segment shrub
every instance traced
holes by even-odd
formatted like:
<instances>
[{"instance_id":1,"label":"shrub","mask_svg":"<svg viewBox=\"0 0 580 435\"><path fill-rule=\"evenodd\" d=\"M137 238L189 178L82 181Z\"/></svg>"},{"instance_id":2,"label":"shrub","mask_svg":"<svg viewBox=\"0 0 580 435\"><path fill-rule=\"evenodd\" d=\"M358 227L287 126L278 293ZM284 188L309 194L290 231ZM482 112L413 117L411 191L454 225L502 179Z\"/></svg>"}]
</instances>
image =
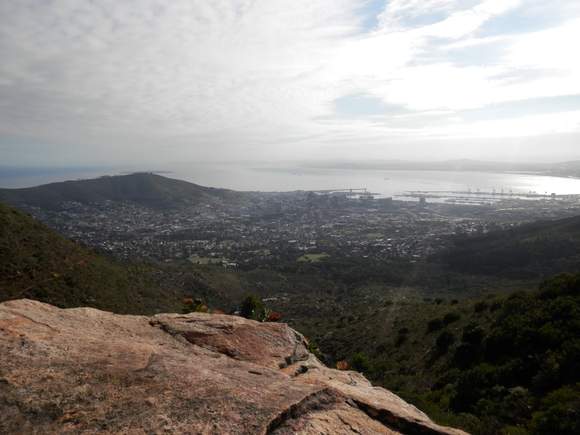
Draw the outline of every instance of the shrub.
<instances>
[{"instance_id":1,"label":"shrub","mask_svg":"<svg viewBox=\"0 0 580 435\"><path fill-rule=\"evenodd\" d=\"M453 362L456 367L463 369L467 368L471 366L477 362L479 358L479 352L477 348L473 345L468 343L461 343L457 348L453 357Z\"/></svg>"},{"instance_id":2,"label":"shrub","mask_svg":"<svg viewBox=\"0 0 580 435\"><path fill-rule=\"evenodd\" d=\"M436 331L441 329L444 327L444 323L442 319L437 318L430 321L429 320L427 327L427 331L428 333Z\"/></svg>"},{"instance_id":3,"label":"shrub","mask_svg":"<svg viewBox=\"0 0 580 435\"><path fill-rule=\"evenodd\" d=\"M369 359L367 355L361 352L357 352L353 357L351 362L351 366L354 370L365 373L369 371L370 369L370 363Z\"/></svg>"},{"instance_id":4,"label":"shrub","mask_svg":"<svg viewBox=\"0 0 580 435\"><path fill-rule=\"evenodd\" d=\"M474 346L479 346L482 342L485 335L484 331L481 327L474 323L469 323L463 330L462 341L466 343L470 344Z\"/></svg>"},{"instance_id":5,"label":"shrub","mask_svg":"<svg viewBox=\"0 0 580 435\"><path fill-rule=\"evenodd\" d=\"M474 307L474 311L477 313L480 313L487 310L489 307L488 303L484 302L485 301L481 301L477 303L476 303Z\"/></svg>"},{"instance_id":6,"label":"shrub","mask_svg":"<svg viewBox=\"0 0 580 435\"><path fill-rule=\"evenodd\" d=\"M562 274L543 282L540 286L540 298L545 299L552 299L559 296L570 295L576 295L580 294L580 275Z\"/></svg>"},{"instance_id":7,"label":"shrub","mask_svg":"<svg viewBox=\"0 0 580 435\"><path fill-rule=\"evenodd\" d=\"M386 344L382 343L378 345L377 345L375 349L375 353L378 354L380 354L386 352L387 348Z\"/></svg>"},{"instance_id":8,"label":"shrub","mask_svg":"<svg viewBox=\"0 0 580 435\"><path fill-rule=\"evenodd\" d=\"M320 360L324 359L323 358L323 356L321 352L319 347L314 341L310 340L309 342L308 340L308 345L307 347L308 351L314 355Z\"/></svg>"},{"instance_id":9,"label":"shrub","mask_svg":"<svg viewBox=\"0 0 580 435\"><path fill-rule=\"evenodd\" d=\"M399 334L401 335L398 335L396 340L395 342L395 346L398 347L399 347L407 341L408 337L408 336L404 334Z\"/></svg>"},{"instance_id":10,"label":"shrub","mask_svg":"<svg viewBox=\"0 0 580 435\"><path fill-rule=\"evenodd\" d=\"M266 316L266 310L260 298L254 295L248 295L242 302L240 308L240 315L245 318L259 321L263 321Z\"/></svg>"},{"instance_id":11,"label":"shrub","mask_svg":"<svg viewBox=\"0 0 580 435\"><path fill-rule=\"evenodd\" d=\"M449 348L455 341L455 337L452 332L447 331L443 331L437 338L436 343L437 350L442 353L445 353Z\"/></svg>"},{"instance_id":12,"label":"shrub","mask_svg":"<svg viewBox=\"0 0 580 435\"><path fill-rule=\"evenodd\" d=\"M444 316L443 321L446 325L448 325L459 320L460 320L461 317L459 313L453 312L449 313L448 313Z\"/></svg>"},{"instance_id":13,"label":"shrub","mask_svg":"<svg viewBox=\"0 0 580 435\"><path fill-rule=\"evenodd\" d=\"M493 366L486 364L480 364L474 368L463 373L458 380L456 387L456 393L450 403L451 408L456 412L470 412L479 400L486 397L487 390L497 384L497 371Z\"/></svg>"},{"instance_id":14,"label":"shrub","mask_svg":"<svg viewBox=\"0 0 580 435\"><path fill-rule=\"evenodd\" d=\"M534 413L532 424L532 432L537 435L544 434L573 435L580 433L580 383L576 385L565 387L550 393L542 402L541 411Z\"/></svg>"},{"instance_id":15,"label":"shrub","mask_svg":"<svg viewBox=\"0 0 580 435\"><path fill-rule=\"evenodd\" d=\"M208 313L209 309L207 305L200 299L184 298L182 302L183 304L182 313L187 314L193 312L199 312Z\"/></svg>"}]
</instances>

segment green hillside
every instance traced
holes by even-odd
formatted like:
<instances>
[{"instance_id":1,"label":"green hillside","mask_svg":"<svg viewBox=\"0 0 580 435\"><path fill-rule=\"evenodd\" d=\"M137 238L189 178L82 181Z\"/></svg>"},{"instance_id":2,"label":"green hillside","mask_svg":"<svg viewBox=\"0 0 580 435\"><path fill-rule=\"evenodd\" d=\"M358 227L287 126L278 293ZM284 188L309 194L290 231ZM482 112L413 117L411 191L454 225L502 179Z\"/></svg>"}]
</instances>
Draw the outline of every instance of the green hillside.
<instances>
[{"instance_id":1,"label":"green hillside","mask_svg":"<svg viewBox=\"0 0 580 435\"><path fill-rule=\"evenodd\" d=\"M322 300L317 304L311 300L310 316L294 319L293 325L312 339L330 364L345 360L353 368L363 372L376 384L384 386L414 403L440 422L461 427L477 435L516 434L580 434L580 275L561 275L544 282L537 290L481 299L455 300L431 299L393 294L380 296L356 295L333 304Z\"/></svg>"},{"instance_id":2,"label":"green hillside","mask_svg":"<svg viewBox=\"0 0 580 435\"><path fill-rule=\"evenodd\" d=\"M87 306L124 313L147 313L180 309L181 292L161 285L155 277L156 271L151 267L144 265L122 265L82 247L62 237L24 213L0 203L0 301L19 298L32 298L62 307Z\"/></svg>"},{"instance_id":3,"label":"green hillside","mask_svg":"<svg viewBox=\"0 0 580 435\"><path fill-rule=\"evenodd\" d=\"M544 277L564 271L580 271L580 216L556 221L538 222L507 230L494 232L483 236L458 238L453 246L446 252L436 257L434 261L440 263L455 272L515 278Z\"/></svg>"},{"instance_id":4,"label":"green hillside","mask_svg":"<svg viewBox=\"0 0 580 435\"><path fill-rule=\"evenodd\" d=\"M63 202L72 201L86 204L107 201L129 201L146 207L163 208L172 208L186 205L227 201L234 202L244 199L249 194L223 189L210 188L179 180L173 179L150 173L137 173L129 175L105 176L94 179L68 181L48 184L30 188L10 189L0 189L0 201L14 205L23 205L36 206L44 208L58 208Z\"/></svg>"}]
</instances>

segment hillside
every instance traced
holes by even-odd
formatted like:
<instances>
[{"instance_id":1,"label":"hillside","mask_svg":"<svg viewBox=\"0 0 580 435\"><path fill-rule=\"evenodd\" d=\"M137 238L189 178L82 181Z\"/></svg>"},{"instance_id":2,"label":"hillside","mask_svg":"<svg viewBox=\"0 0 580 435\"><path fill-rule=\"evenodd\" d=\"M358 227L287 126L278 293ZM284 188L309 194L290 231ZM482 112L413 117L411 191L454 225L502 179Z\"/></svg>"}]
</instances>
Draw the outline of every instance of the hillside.
<instances>
[{"instance_id":1,"label":"hillside","mask_svg":"<svg viewBox=\"0 0 580 435\"><path fill-rule=\"evenodd\" d=\"M460 427L476 435L517 434L548 434L571 435L580 432L580 275L561 275L544 282L538 289L481 299L454 300L426 299L399 294L373 298L354 295L338 306L323 302L311 311L312 316L294 320L293 325L313 339L329 364L346 361L350 367L362 372L375 383L389 389L427 412L440 423Z\"/></svg>"},{"instance_id":2,"label":"hillside","mask_svg":"<svg viewBox=\"0 0 580 435\"><path fill-rule=\"evenodd\" d=\"M433 259L455 272L509 277L514 278L543 277L566 271L578 271L580 266L580 216L561 220L538 222L507 230L494 232L482 236L457 238L453 246L446 252L439 255Z\"/></svg>"},{"instance_id":3,"label":"hillside","mask_svg":"<svg viewBox=\"0 0 580 435\"><path fill-rule=\"evenodd\" d=\"M118 312L133 313L150 313L179 308L180 293L157 283L153 278L155 270L145 265L124 265L99 255L57 234L26 214L0 203L0 301L27 297L64 307L87 305Z\"/></svg>"},{"instance_id":4,"label":"hillside","mask_svg":"<svg viewBox=\"0 0 580 435\"><path fill-rule=\"evenodd\" d=\"M135 173L129 175L105 176L93 179L68 181L48 184L35 187L15 189L0 189L0 201L15 205L22 205L35 206L48 209L57 208L63 203L72 201L85 204L109 201L121 201L130 202L152 208L173 208L188 205L194 205L202 203L233 202L240 201L250 195L225 189L210 188L179 180L172 179L151 173Z\"/></svg>"}]
</instances>

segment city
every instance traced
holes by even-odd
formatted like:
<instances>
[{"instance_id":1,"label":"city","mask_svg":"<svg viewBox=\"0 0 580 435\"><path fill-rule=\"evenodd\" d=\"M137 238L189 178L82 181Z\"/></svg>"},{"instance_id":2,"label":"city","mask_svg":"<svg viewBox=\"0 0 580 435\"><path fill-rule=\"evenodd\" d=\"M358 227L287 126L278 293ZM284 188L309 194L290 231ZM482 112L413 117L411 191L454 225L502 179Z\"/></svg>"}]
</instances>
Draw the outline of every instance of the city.
<instances>
[{"instance_id":1,"label":"city","mask_svg":"<svg viewBox=\"0 0 580 435\"><path fill-rule=\"evenodd\" d=\"M87 204L67 201L57 211L28 206L30 213L58 231L77 241L125 260L149 260L161 262L188 260L194 264L217 264L229 268L251 269L260 266L277 264L283 261L319 261L330 256L369 258L379 260L401 258L413 261L423 259L448 246L452 236L484 233L533 221L555 219L575 215L580 208L577 197L530 199L500 197L494 203L476 205L421 201L402 201L336 192L314 192L298 191L285 193L252 193L243 205L227 203L206 203L164 210L147 207L130 202L115 201Z\"/></svg>"}]
</instances>

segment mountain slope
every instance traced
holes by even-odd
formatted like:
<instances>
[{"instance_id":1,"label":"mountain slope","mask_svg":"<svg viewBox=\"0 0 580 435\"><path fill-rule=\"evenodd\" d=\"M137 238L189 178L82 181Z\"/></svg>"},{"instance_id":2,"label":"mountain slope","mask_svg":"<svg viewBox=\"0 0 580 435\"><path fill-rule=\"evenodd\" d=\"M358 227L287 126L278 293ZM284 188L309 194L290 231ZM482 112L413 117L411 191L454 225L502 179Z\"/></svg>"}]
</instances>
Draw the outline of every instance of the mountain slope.
<instances>
[{"instance_id":1,"label":"mountain slope","mask_svg":"<svg viewBox=\"0 0 580 435\"><path fill-rule=\"evenodd\" d=\"M580 269L580 216L561 220L538 222L507 230L493 232L482 236L458 238L450 249L436 257L436 261L441 262L455 272L512 277L516 278L537 277L543 277L557 273L571 271L576 271Z\"/></svg>"},{"instance_id":2,"label":"mountain slope","mask_svg":"<svg viewBox=\"0 0 580 435\"><path fill-rule=\"evenodd\" d=\"M0 189L0 201L15 205L23 205L36 206L44 208L58 208L62 203L72 201L86 204L107 201L126 201L153 208L170 208L194 204L230 201L234 202L244 199L248 194L224 189L210 188L179 180L173 179L150 173L136 173L131 175L106 176L94 179L68 181L48 184L30 188L10 189Z\"/></svg>"},{"instance_id":3,"label":"mountain slope","mask_svg":"<svg viewBox=\"0 0 580 435\"><path fill-rule=\"evenodd\" d=\"M26 297L65 307L87 305L118 312L133 313L156 312L178 308L180 297L176 292L158 285L152 280L153 270L147 266L141 265L126 266L105 258L62 237L24 213L0 203L0 301Z\"/></svg>"},{"instance_id":4,"label":"mountain slope","mask_svg":"<svg viewBox=\"0 0 580 435\"><path fill-rule=\"evenodd\" d=\"M538 289L490 298L457 301L431 300L406 297L388 300L383 304L354 301L348 304L349 316L331 315L295 322L294 326L315 340L329 362L346 360L351 367L363 372L369 379L417 405L440 423L460 427L476 435L517 434L548 434L571 435L580 433L580 274L558 276L543 282ZM323 322L337 324L334 328L325 327Z\"/></svg>"}]
</instances>

